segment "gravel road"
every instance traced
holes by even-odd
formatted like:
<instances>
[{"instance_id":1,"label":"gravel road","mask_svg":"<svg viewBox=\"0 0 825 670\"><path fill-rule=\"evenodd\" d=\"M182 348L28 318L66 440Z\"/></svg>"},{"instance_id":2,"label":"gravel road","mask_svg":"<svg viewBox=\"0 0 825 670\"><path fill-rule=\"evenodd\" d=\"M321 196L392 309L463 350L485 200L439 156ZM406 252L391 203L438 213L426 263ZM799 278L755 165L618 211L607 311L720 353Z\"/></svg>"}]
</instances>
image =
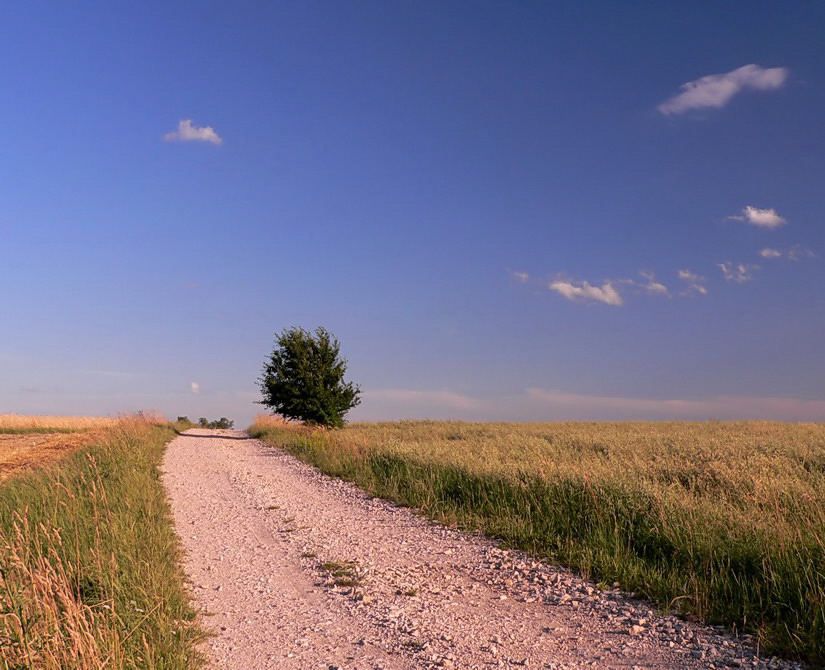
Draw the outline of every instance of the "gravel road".
<instances>
[{"instance_id":1,"label":"gravel road","mask_svg":"<svg viewBox=\"0 0 825 670\"><path fill-rule=\"evenodd\" d=\"M164 480L187 556L185 566L205 627L215 633L203 646L212 667L230 670L264 669L387 670L422 668L725 668L801 668L797 663L757 657L747 641L726 637L712 628L657 614L645 603L633 600L617 590L601 590L561 568L534 561L520 553L499 548L495 542L428 522L410 510L372 497L240 432L192 430L172 441L165 457Z\"/></svg>"}]
</instances>

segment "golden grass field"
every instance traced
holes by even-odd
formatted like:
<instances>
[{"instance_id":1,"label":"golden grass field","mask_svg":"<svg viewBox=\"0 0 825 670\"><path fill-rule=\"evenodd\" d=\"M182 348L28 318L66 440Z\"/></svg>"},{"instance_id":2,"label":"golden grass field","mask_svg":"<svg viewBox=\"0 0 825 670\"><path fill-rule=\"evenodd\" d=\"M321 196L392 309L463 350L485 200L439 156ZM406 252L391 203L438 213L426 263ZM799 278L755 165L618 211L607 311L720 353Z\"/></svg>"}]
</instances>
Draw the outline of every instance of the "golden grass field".
<instances>
[{"instance_id":1,"label":"golden grass field","mask_svg":"<svg viewBox=\"0 0 825 670\"><path fill-rule=\"evenodd\" d=\"M641 422L478 423L442 421L405 421L376 423L355 423L327 434L342 454L382 453L440 466L454 466L481 475L502 475L518 480L523 474L550 481L580 480L599 485L644 491L658 501L669 502L682 509L713 508L716 515L733 515L737 524L746 523L774 528L792 516L795 524L806 517L812 530L825 530L825 423L792 423L753 421L731 422ZM289 427L293 430L305 430L270 414L256 417L255 430L260 431Z\"/></svg>"},{"instance_id":2,"label":"golden grass field","mask_svg":"<svg viewBox=\"0 0 825 670\"><path fill-rule=\"evenodd\" d=\"M438 518L482 530L518 546L572 566L586 575L610 584L614 579L665 607L754 633L765 646L776 652L821 661L825 658L825 424L765 422L476 423L419 421L350 424L341 430L312 429L261 417L249 432L287 449L331 473L351 479L378 495L419 507Z\"/></svg>"},{"instance_id":3,"label":"golden grass field","mask_svg":"<svg viewBox=\"0 0 825 670\"><path fill-rule=\"evenodd\" d=\"M6 430L20 432L29 430L41 432L45 430L66 431L83 431L111 427L119 420L115 418L105 417L70 416L25 415L13 414L0 414L0 431Z\"/></svg>"},{"instance_id":4,"label":"golden grass field","mask_svg":"<svg viewBox=\"0 0 825 670\"><path fill-rule=\"evenodd\" d=\"M89 444L99 437L102 431L115 425L118 419L104 417L41 416L6 414L0 416L0 482L16 474L57 461L76 449Z\"/></svg>"},{"instance_id":5,"label":"golden grass field","mask_svg":"<svg viewBox=\"0 0 825 670\"><path fill-rule=\"evenodd\" d=\"M825 423L738 422L498 423L424 422L361 423L350 425L336 435L336 442L351 449L368 448L420 461L457 466L478 474L535 475L548 480L585 479L592 484L644 490L657 499L671 501L684 509L712 506L718 513L735 515L737 523L774 526L792 516L796 524L803 516L821 532L825 521Z\"/></svg>"}]
</instances>

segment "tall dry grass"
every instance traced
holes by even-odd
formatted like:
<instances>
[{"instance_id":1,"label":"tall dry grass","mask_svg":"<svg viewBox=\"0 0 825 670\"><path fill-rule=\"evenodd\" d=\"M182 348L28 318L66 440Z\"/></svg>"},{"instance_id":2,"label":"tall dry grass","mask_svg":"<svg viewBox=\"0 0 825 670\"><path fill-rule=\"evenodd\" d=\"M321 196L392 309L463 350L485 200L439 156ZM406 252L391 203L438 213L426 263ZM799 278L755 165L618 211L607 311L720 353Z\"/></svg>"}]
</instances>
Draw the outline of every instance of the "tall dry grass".
<instances>
[{"instance_id":1,"label":"tall dry grass","mask_svg":"<svg viewBox=\"0 0 825 670\"><path fill-rule=\"evenodd\" d=\"M791 424L766 422L485 424L452 422L403 422L351 425L340 431L314 431L286 426L253 427L251 431L332 473L355 481L376 494L422 508L433 516L483 531L529 551L572 566L595 580L616 581L667 608L752 633L768 651L819 661L825 660L825 424Z\"/></svg>"},{"instance_id":2,"label":"tall dry grass","mask_svg":"<svg viewBox=\"0 0 825 670\"><path fill-rule=\"evenodd\" d=\"M298 422L292 421L276 415L270 414L256 414L254 426L261 430L277 428L288 426L296 427L300 425Z\"/></svg>"},{"instance_id":3,"label":"tall dry grass","mask_svg":"<svg viewBox=\"0 0 825 670\"><path fill-rule=\"evenodd\" d=\"M14 511L11 529L0 529L0 554L3 566L0 582L0 609L3 613L0 625L0 646L3 668L41 668L45 670L62 670L68 668L87 670L122 666L121 649L121 631L106 569L117 564L113 556L107 556L99 534L89 552L90 565L81 577L76 561L66 560L64 537L79 546L80 529L78 523L72 529L58 528L45 521L32 525L28 510ZM83 584L99 583L102 588L95 602L86 602L82 592ZM104 517L110 517L103 498L99 499L99 472L98 482L92 485L92 500L96 509L103 505Z\"/></svg>"},{"instance_id":4,"label":"tall dry grass","mask_svg":"<svg viewBox=\"0 0 825 670\"><path fill-rule=\"evenodd\" d=\"M174 434L170 428L142 419L119 420L98 444L75 453L40 472L16 478L0 486L0 670L71 670L152 668L182 670L199 666L194 644L201 636L184 588L179 562L179 549L157 470L165 444Z\"/></svg>"}]
</instances>

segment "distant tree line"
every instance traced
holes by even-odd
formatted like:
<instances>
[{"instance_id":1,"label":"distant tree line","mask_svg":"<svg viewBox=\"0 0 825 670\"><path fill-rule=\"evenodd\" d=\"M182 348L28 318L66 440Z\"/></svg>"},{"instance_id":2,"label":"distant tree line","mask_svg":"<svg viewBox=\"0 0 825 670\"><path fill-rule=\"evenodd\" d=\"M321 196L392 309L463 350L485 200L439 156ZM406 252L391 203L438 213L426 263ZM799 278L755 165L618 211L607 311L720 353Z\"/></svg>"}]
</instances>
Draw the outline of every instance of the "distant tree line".
<instances>
[{"instance_id":1,"label":"distant tree line","mask_svg":"<svg viewBox=\"0 0 825 670\"><path fill-rule=\"evenodd\" d=\"M187 416L178 416L176 422L179 425L192 427L196 425L201 428L218 429L231 429L234 425L234 421L223 417L217 420L210 421L204 417L200 417L196 423L192 422Z\"/></svg>"}]
</instances>

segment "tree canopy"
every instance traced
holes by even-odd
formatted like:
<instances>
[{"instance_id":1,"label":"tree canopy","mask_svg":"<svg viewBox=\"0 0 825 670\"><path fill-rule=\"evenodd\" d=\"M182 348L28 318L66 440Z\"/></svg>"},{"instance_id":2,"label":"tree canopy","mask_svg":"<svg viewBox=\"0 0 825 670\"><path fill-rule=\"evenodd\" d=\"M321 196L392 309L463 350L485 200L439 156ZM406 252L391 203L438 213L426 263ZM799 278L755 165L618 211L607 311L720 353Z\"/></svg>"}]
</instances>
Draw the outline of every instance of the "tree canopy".
<instances>
[{"instance_id":1,"label":"tree canopy","mask_svg":"<svg viewBox=\"0 0 825 670\"><path fill-rule=\"evenodd\" d=\"M360 388L350 382L345 382L346 360L340 358L340 342L323 327L318 327L313 333L301 328L286 329L276 335L274 349L265 361L262 374L258 381L263 397L259 403L270 408L274 412L286 418L331 427L343 427L345 414L360 403Z\"/></svg>"}]
</instances>

